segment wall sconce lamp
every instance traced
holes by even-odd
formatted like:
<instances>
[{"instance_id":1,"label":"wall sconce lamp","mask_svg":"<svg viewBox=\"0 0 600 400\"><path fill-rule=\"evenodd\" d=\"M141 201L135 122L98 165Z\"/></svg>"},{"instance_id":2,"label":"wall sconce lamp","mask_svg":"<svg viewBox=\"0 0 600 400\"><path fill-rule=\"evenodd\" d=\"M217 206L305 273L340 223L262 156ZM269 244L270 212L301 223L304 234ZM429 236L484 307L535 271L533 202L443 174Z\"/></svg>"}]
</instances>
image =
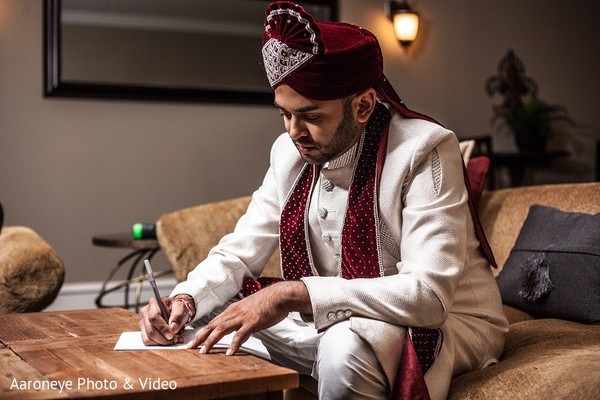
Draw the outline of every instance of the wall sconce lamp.
<instances>
[{"instance_id":1,"label":"wall sconce lamp","mask_svg":"<svg viewBox=\"0 0 600 400\"><path fill-rule=\"evenodd\" d=\"M412 9L406 0L400 1L388 1L386 4L386 10L388 18L392 21L396 37L403 48L406 52L415 39L417 35L419 24L419 14Z\"/></svg>"}]
</instances>

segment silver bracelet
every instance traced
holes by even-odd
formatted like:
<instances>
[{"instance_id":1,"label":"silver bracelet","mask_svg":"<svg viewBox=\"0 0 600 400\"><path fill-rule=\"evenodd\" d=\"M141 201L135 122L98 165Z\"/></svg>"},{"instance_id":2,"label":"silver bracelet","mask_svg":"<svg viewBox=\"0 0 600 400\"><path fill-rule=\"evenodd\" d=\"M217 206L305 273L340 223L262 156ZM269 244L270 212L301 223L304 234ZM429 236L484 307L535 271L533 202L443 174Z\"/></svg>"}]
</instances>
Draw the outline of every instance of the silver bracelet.
<instances>
[{"instance_id":1,"label":"silver bracelet","mask_svg":"<svg viewBox=\"0 0 600 400\"><path fill-rule=\"evenodd\" d=\"M181 302L184 306L188 312L188 317L185 323L186 324L188 324L193 318L195 313L193 308L192 307L190 299L190 296L186 295L185 294L185 298L182 294L182 296L179 296L175 297L175 300Z\"/></svg>"}]
</instances>

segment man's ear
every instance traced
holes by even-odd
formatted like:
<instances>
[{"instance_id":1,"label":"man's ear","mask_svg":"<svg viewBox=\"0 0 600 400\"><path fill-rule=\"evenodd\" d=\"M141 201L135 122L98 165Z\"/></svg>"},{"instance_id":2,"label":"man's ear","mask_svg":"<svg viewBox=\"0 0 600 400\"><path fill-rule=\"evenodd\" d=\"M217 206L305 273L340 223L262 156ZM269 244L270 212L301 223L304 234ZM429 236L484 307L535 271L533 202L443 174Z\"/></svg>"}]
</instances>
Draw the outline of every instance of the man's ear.
<instances>
[{"instance_id":1,"label":"man's ear","mask_svg":"<svg viewBox=\"0 0 600 400\"><path fill-rule=\"evenodd\" d=\"M370 88L356 95L355 102L358 105L357 110L356 119L358 123L362 124L366 124L370 117L375 107L377 100L377 92L372 88Z\"/></svg>"}]
</instances>

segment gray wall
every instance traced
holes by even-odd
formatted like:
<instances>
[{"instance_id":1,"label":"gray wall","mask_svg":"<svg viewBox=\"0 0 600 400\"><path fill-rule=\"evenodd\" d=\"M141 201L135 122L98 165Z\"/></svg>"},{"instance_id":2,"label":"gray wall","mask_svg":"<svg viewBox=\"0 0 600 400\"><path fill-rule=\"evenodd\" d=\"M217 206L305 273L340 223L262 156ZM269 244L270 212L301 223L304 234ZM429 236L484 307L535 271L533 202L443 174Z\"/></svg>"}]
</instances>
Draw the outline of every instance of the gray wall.
<instances>
[{"instance_id":1,"label":"gray wall","mask_svg":"<svg viewBox=\"0 0 600 400\"><path fill-rule=\"evenodd\" d=\"M266 168L270 143L283 129L276 110L268 106L231 106L200 104L174 104L100 100L46 99L42 97L42 0L0 0L0 198L5 210L6 224L31 226L56 248L65 263L68 282L102 280L108 269L125 251L93 247L90 239L97 233L127 231L133 221L152 221L165 212L210 201L248 194L259 185ZM583 0L565 6L557 0L460 0L452 1L420 0L417 5L423 17L423 30L410 54L403 53L392 36L390 24L383 15L383 0L341 0L341 18L370 28L381 39L387 75L410 107L429 113L464 137L490 132L491 106L501 100L488 98L484 91L485 80L496 72L498 61L510 47L524 60L528 74L538 82L542 99L565 105L579 125L565 130L568 139L556 143L574 150L576 154L563 180L590 180L593 155L588 142L597 137L600 125L598 71L600 59L596 25L600 2ZM499 148L510 148L512 144L504 132L493 132ZM543 178L549 181L559 179L554 175Z\"/></svg>"}]
</instances>

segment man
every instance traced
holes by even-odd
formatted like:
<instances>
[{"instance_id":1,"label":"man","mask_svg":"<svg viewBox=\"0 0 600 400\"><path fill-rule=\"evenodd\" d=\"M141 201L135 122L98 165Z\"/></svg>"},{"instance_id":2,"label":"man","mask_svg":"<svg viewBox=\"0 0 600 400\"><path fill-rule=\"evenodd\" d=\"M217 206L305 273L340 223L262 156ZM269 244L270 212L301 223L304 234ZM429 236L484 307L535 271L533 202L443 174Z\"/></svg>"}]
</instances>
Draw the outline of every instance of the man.
<instances>
[{"instance_id":1,"label":"man","mask_svg":"<svg viewBox=\"0 0 600 400\"><path fill-rule=\"evenodd\" d=\"M381 50L375 37L367 30L348 24L315 21L299 6L285 1L268 6L263 43L263 56L268 78L287 131L273 145L269 170L234 232L224 237L164 302L171 313L167 324L154 301L142 310L141 331L146 344L164 345L179 339L178 333L187 322L206 317L210 321L191 345L205 354L226 333L238 331L227 353L232 356L252 333L263 341L274 361L318 378L319 399L412 397L445 399L452 376L486 366L500 356L507 327L490 265L494 260L468 200L463 163L455 135L429 118L406 108L383 74ZM266 285L254 281L279 243L284 281ZM240 291L242 300L231 301Z\"/></svg>"}]
</instances>

